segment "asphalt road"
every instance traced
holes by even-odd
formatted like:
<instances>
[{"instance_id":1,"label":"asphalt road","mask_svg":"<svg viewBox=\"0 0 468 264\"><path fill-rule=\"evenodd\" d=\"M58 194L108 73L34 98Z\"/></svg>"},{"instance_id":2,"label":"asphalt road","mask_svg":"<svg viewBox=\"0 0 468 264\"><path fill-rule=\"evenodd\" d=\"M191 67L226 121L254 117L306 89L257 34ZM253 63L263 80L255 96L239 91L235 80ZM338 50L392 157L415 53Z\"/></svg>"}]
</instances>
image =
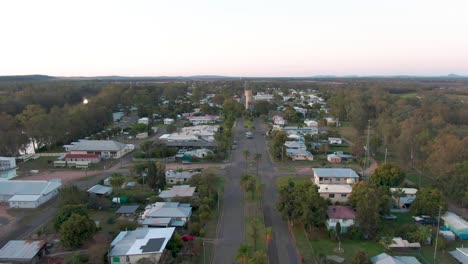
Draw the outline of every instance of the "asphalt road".
<instances>
[{"instance_id":1,"label":"asphalt road","mask_svg":"<svg viewBox=\"0 0 468 264\"><path fill-rule=\"evenodd\" d=\"M239 119L234 130L234 137L238 144L237 149L232 152L232 157L231 164L227 169L227 185L224 197L223 215L220 220L218 238L218 242L215 246L215 251L213 263L235 263L235 258L238 247L244 240L244 232L243 193L240 186L240 178L246 165L243 156L243 150L248 149L252 156L256 153L262 153L262 159L259 163L259 173L260 179L265 185L265 191L263 195L262 202L263 212L266 226L272 228L273 236L268 251L269 263L273 264L278 263L284 264L289 263L294 264L299 262L295 246L292 240L286 223L277 211L275 205L278 198L278 193L276 187L276 180L277 174L267 152L267 145L264 137L265 133L262 123L260 119L256 119L255 124L254 139L246 139L244 135L243 121Z\"/></svg>"}]
</instances>

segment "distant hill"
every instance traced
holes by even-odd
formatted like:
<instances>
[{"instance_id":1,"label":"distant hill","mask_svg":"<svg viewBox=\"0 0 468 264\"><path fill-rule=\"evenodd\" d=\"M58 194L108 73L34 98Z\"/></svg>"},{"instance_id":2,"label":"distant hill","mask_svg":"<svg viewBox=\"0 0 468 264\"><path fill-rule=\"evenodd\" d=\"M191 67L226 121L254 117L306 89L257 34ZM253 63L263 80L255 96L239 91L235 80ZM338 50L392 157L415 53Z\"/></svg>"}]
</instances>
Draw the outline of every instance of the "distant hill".
<instances>
[{"instance_id":1,"label":"distant hill","mask_svg":"<svg viewBox=\"0 0 468 264\"><path fill-rule=\"evenodd\" d=\"M19 81L47 81L56 79L56 77L49 76L45 75L12 75L10 76L0 76L0 82Z\"/></svg>"}]
</instances>

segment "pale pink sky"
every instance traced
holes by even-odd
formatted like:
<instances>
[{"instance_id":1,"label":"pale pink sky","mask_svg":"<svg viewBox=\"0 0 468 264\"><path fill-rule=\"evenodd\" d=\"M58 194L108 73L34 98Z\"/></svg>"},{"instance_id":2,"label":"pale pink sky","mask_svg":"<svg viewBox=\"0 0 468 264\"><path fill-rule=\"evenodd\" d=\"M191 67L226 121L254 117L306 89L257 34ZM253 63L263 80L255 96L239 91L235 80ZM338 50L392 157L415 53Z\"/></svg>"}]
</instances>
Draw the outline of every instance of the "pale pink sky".
<instances>
[{"instance_id":1,"label":"pale pink sky","mask_svg":"<svg viewBox=\"0 0 468 264\"><path fill-rule=\"evenodd\" d=\"M109 75L144 76L177 75L201 75L210 74L236 76L306 76L326 74L390 75L401 74L427 75L468 74L468 0L394 0L390 1L368 0L308 0L300 1L246 0L226 1L186 0L144 0L126 1L116 0L74 1L30 0L0 0L0 75L29 74L45 74L59 76L86 76Z\"/></svg>"}]
</instances>

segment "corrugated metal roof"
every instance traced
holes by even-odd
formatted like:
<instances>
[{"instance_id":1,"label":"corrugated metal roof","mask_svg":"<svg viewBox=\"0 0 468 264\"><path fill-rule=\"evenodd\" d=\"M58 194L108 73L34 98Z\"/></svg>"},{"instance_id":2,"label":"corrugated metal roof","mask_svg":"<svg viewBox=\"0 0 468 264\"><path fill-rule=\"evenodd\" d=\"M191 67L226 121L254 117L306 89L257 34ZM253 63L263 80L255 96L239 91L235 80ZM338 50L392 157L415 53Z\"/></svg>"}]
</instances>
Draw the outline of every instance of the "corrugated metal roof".
<instances>
[{"instance_id":1,"label":"corrugated metal roof","mask_svg":"<svg viewBox=\"0 0 468 264\"><path fill-rule=\"evenodd\" d=\"M139 206L137 205L129 205L127 206L122 206L115 212L118 214L128 214L133 213L137 210Z\"/></svg>"},{"instance_id":2,"label":"corrugated metal roof","mask_svg":"<svg viewBox=\"0 0 468 264\"><path fill-rule=\"evenodd\" d=\"M121 256L136 255L143 254L143 249L149 244L151 239L159 239L163 238L165 240L161 244L160 248L150 252L146 250L145 254L152 253L162 253L171 237L174 232L175 228L173 226L168 228L138 228L133 231L128 231L122 232L112 241L111 245L112 247L110 251L109 256Z\"/></svg>"},{"instance_id":3,"label":"corrugated metal roof","mask_svg":"<svg viewBox=\"0 0 468 264\"><path fill-rule=\"evenodd\" d=\"M102 194L111 193L112 191L112 187L105 186L101 185L97 184L99 185L96 185L87 190L87 192L98 194Z\"/></svg>"},{"instance_id":4,"label":"corrugated metal roof","mask_svg":"<svg viewBox=\"0 0 468 264\"><path fill-rule=\"evenodd\" d=\"M41 196L42 195L15 195L8 199L8 202L33 202L38 200Z\"/></svg>"},{"instance_id":5,"label":"corrugated metal roof","mask_svg":"<svg viewBox=\"0 0 468 264\"><path fill-rule=\"evenodd\" d=\"M319 177L326 177L345 178L359 178L359 177L355 171L349 168L313 168L314 173Z\"/></svg>"},{"instance_id":6,"label":"corrugated metal roof","mask_svg":"<svg viewBox=\"0 0 468 264\"><path fill-rule=\"evenodd\" d=\"M128 146L122 143L111 140L80 140L80 141L72 143L72 145L65 145L69 147L71 151L118 151Z\"/></svg>"},{"instance_id":7,"label":"corrugated metal roof","mask_svg":"<svg viewBox=\"0 0 468 264\"><path fill-rule=\"evenodd\" d=\"M0 185L0 195L45 195L60 187L61 185L61 181L57 179L49 181L33 181L13 180L3 181Z\"/></svg>"},{"instance_id":8,"label":"corrugated metal roof","mask_svg":"<svg viewBox=\"0 0 468 264\"><path fill-rule=\"evenodd\" d=\"M4 247L0 249L0 260L20 260L25 261L30 260L46 245L46 241L42 240L10 240Z\"/></svg>"},{"instance_id":9,"label":"corrugated metal roof","mask_svg":"<svg viewBox=\"0 0 468 264\"><path fill-rule=\"evenodd\" d=\"M171 208L164 207L160 208L157 208L151 211L147 214L147 217L158 218L170 218L185 217L189 217L191 213L192 209L191 207L177 207Z\"/></svg>"},{"instance_id":10,"label":"corrugated metal roof","mask_svg":"<svg viewBox=\"0 0 468 264\"><path fill-rule=\"evenodd\" d=\"M159 195L159 197L164 198L183 197L192 197L195 191L196 187L191 187L188 185L177 185L167 190L162 191Z\"/></svg>"}]
</instances>

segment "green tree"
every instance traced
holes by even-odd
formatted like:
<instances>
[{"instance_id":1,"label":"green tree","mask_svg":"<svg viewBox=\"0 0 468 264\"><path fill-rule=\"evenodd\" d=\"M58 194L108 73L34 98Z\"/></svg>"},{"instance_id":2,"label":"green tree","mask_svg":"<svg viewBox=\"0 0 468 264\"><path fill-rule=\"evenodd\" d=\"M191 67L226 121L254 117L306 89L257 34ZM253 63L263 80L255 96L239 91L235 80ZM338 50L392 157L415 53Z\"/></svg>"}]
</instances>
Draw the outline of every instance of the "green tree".
<instances>
[{"instance_id":1,"label":"green tree","mask_svg":"<svg viewBox=\"0 0 468 264\"><path fill-rule=\"evenodd\" d=\"M117 230L122 231L130 231L135 230L138 226L138 224L133 221L123 220L119 220L117 223Z\"/></svg>"},{"instance_id":2,"label":"green tree","mask_svg":"<svg viewBox=\"0 0 468 264\"><path fill-rule=\"evenodd\" d=\"M352 260L352 264L370 264L373 262L371 262L369 257L367 253L363 251L358 251L354 256Z\"/></svg>"},{"instance_id":3,"label":"green tree","mask_svg":"<svg viewBox=\"0 0 468 264\"><path fill-rule=\"evenodd\" d=\"M259 164L262 159L262 154L260 153L255 153L253 159L256 163L256 170L258 176L259 170Z\"/></svg>"},{"instance_id":4,"label":"green tree","mask_svg":"<svg viewBox=\"0 0 468 264\"><path fill-rule=\"evenodd\" d=\"M54 220L54 227L56 230L60 230L61 225L71 217L71 215L76 214L83 216L88 217L87 209L86 209L85 205L81 204L77 205L66 205L60 208L55 215Z\"/></svg>"},{"instance_id":5,"label":"green tree","mask_svg":"<svg viewBox=\"0 0 468 264\"><path fill-rule=\"evenodd\" d=\"M151 161L148 161L147 164L147 178L146 176L148 186L152 189L158 188L157 187L157 179L158 175L157 168L155 163Z\"/></svg>"},{"instance_id":6,"label":"green tree","mask_svg":"<svg viewBox=\"0 0 468 264\"><path fill-rule=\"evenodd\" d=\"M253 241L253 250L256 251L257 251L257 245L260 238L261 231L262 225L261 227L262 223L258 220L260 219L256 218L251 220L250 230L249 231L249 235L252 239Z\"/></svg>"},{"instance_id":7,"label":"green tree","mask_svg":"<svg viewBox=\"0 0 468 264\"><path fill-rule=\"evenodd\" d=\"M426 188L419 191L418 192L416 197L410 208L413 215L429 215L434 217L438 216L439 206L441 209L441 214L444 214L447 210L448 205L445 199L440 191L436 189L432 188Z\"/></svg>"},{"instance_id":8,"label":"green tree","mask_svg":"<svg viewBox=\"0 0 468 264\"><path fill-rule=\"evenodd\" d=\"M243 264L247 264L248 262L249 257L252 255L252 249L249 245L245 244L241 244L238 249L236 255L236 260Z\"/></svg>"},{"instance_id":9,"label":"green tree","mask_svg":"<svg viewBox=\"0 0 468 264\"><path fill-rule=\"evenodd\" d=\"M59 191L59 199L60 206L69 205L84 204L88 201L88 197L87 193L81 190L75 185L71 185L67 186L63 186Z\"/></svg>"},{"instance_id":10,"label":"green tree","mask_svg":"<svg viewBox=\"0 0 468 264\"><path fill-rule=\"evenodd\" d=\"M255 251L252 256L249 260L249 263L254 264L268 264L268 257L265 251Z\"/></svg>"},{"instance_id":11,"label":"green tree","mask_svg":"<svg viewBox=\"0 0 468 264\"><path fill-rule=\"evenodd\" d=\"M403 171L396 164L388 163L381 163L377 168L374 173L370 176L370 182L378 186L382 186L391 187L399 186L404 180L405 179L405 175Z\"/></svg>"},{"instance_id":12,"label":"green tree","mask_svg":"<svg viewBox=\"0 0 468 264\"><path fill-rule=\"evenodd\" d=\"M166 248L171 252L172 257L174 257L175 258L182 248L183 246L183 241L179 234L175 233L172 237L170 241L168 243Z\"/></svg>"},{"instance_id":13,"label":"green tree","mask_svg":"<svg viewBox=\"0 0 468 264\"><path fill-rule=\"evenodd\" d=\"M166 184L166 180L165 176L166 166L165 164L159 161L156 164L156 182L157 188L161 189L162 190L165 188Z\"/></svg>"},{"instance_id":14,"label":"green tree","mask_svg":"<svg viewBox=\"0 0 468 264\"><path fill-rule=\"evenodd\" d=\"M118 173L114 173L111 175L110 182L111 186L115 188L119 188L125 183L125 179L122 174Z\"/></svg>"},{"instance_id":15,"label":"green tree","mask_svg":"<svg viewBox=\"0 0 468 264\"><path fill-rule=\"evenodd\" d=\"M72 214L61 226L60 231L61 241L64 246L68 248L75 248L79 247L85 243L85 242L91 238L96 231L96 227L94 221L90 220L88 217L76 214Z\"/></svg>"},{"instance_id":16,"label":"green tree","mask_svg":"<svg viewBox=\"0 0 468 264\"><path fill-rule=\"evenodd\" d=\"M248 159L250 156L250 151L248 149L244 149L242 153L244 158L245 164L246 162L246 168L247 170L248 163Z\"/></svg>"},{"instance_id":17,"label":"green tree","mask_svg":"<svg viewBox=\"0 0 468 264\"><path fill-rule=\"evenodd\" d=\"M432 230L430 226L420 226L417 230L409 234L409 237L413 240L418 242L422 244L427 244L428 239L430 239L432 235Z\"/></svg>"}]
</instances>

